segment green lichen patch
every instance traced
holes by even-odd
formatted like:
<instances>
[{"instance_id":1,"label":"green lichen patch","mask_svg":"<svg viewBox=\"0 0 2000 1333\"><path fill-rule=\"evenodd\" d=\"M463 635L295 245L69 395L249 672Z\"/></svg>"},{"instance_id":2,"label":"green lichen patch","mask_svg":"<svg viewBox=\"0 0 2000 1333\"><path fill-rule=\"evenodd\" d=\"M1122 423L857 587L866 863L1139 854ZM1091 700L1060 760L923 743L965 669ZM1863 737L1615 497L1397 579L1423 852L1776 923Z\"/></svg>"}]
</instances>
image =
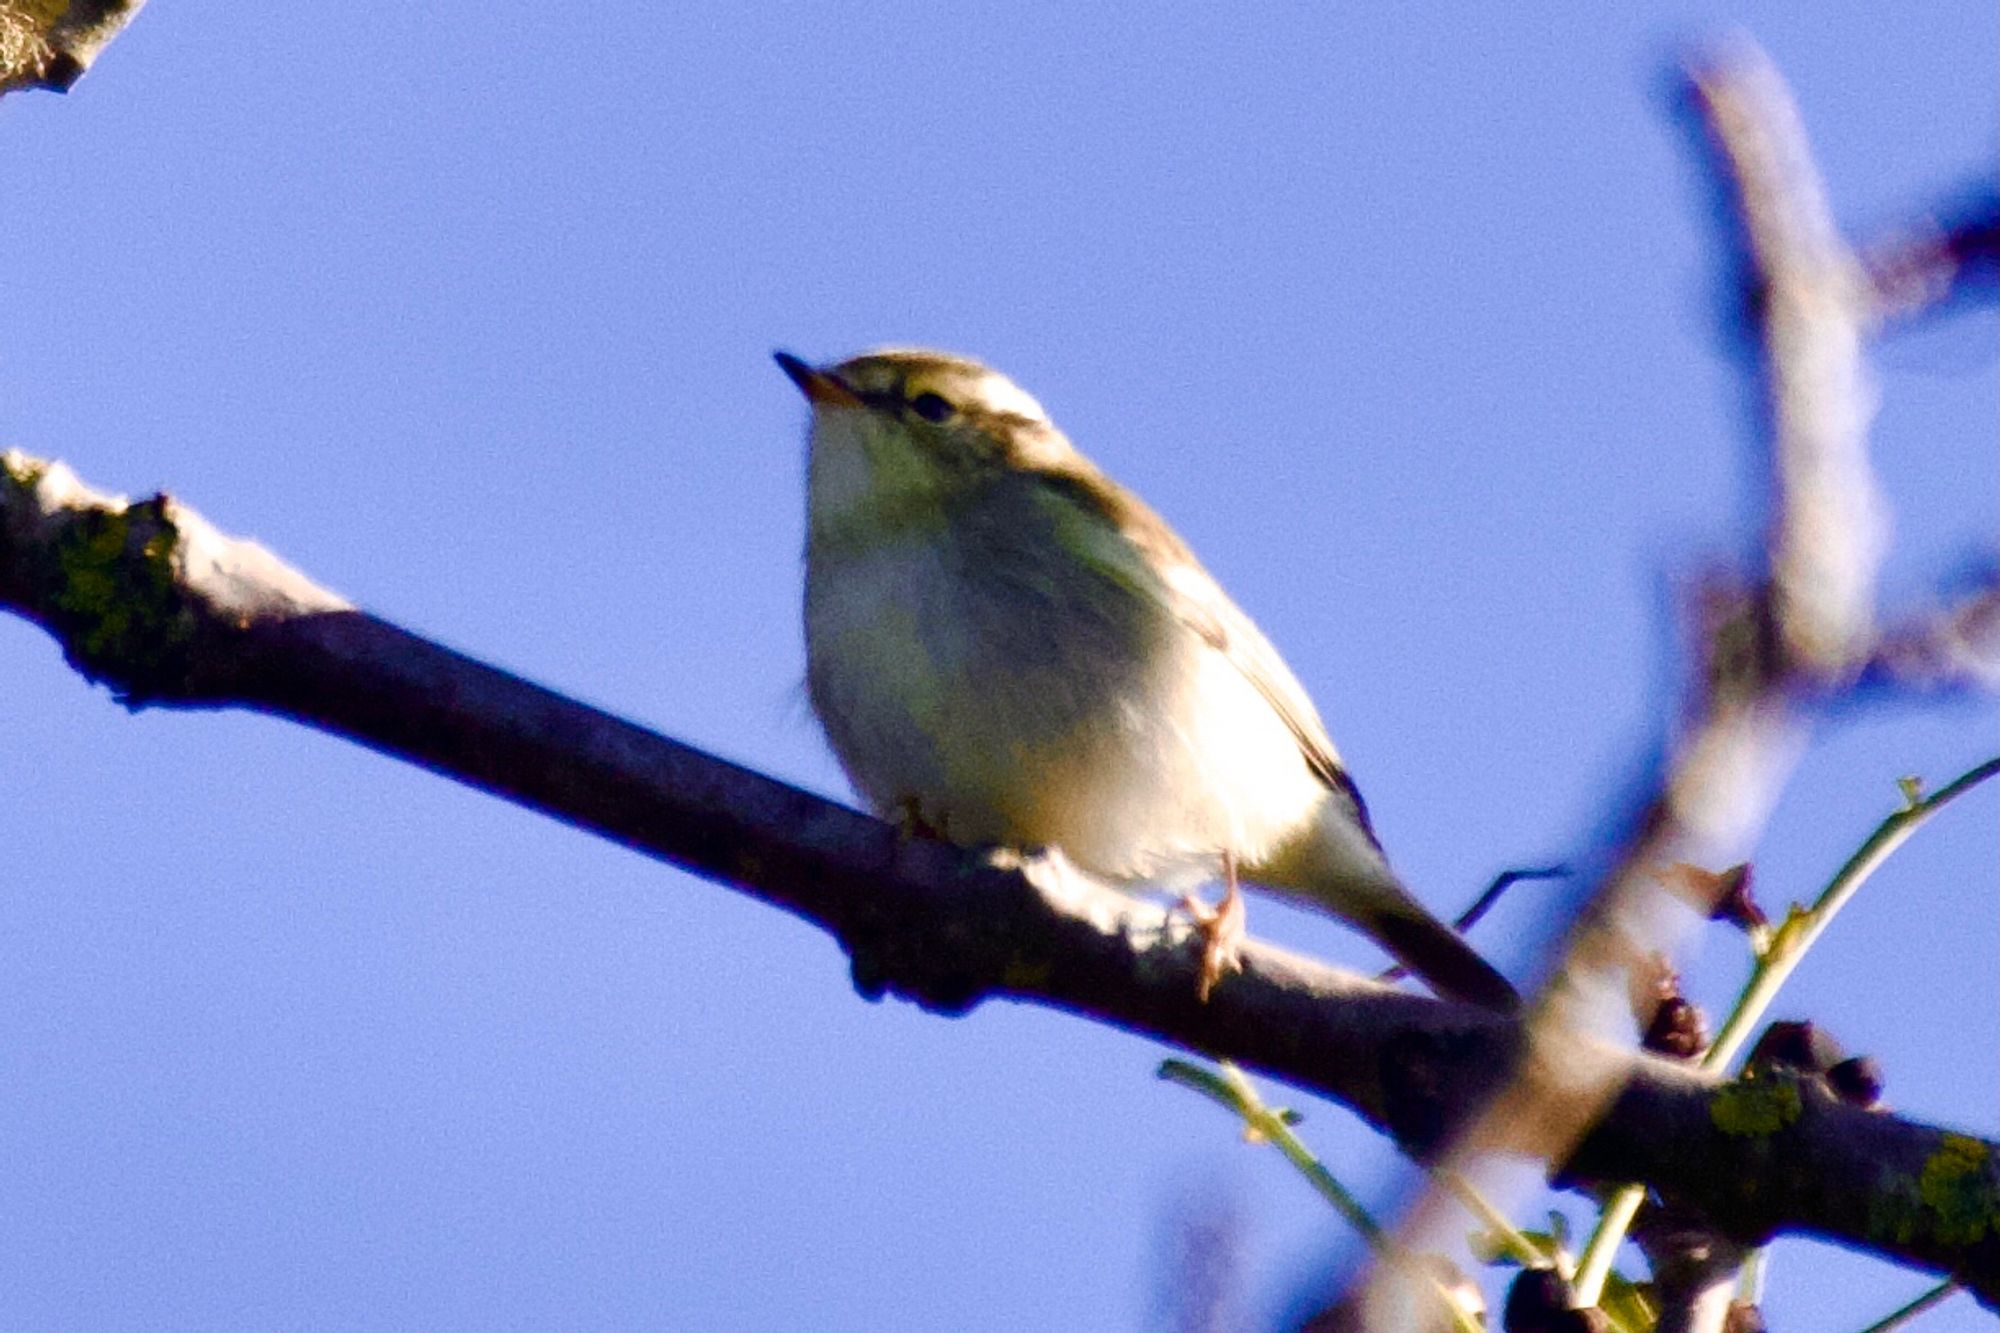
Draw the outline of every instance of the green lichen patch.
<instances>
[{"instance_id":1,"label":"green lichen patch","mask_svg":"<svg viewBox=\"0 0 2000 1333\"><path fill-rule=\"evenodd\" d=\"M1709 1111L1711 1122L1724 1133L1736 1137L1769 1136L1794 1123L1802 1113L1803 1103L1797 1081L1788 1078L1747 1077L1719 1086L1710 1098Z\"/></svg>"},{"instance_id":2,"label":"green lichen patch","mask_svg":"<svg viewBox=\"0 0 2000 1333\"><path fill-rule=\"evenodd\" d=\"M54 542L46 602L68 658L88 676L110 683L129 703L167 692L185 677L195 622L177 587L175 555L180 537L161 500L117 508L92 508L75 510Z\"/></svg>"},{"instance_id":3,"label":"green lichen patch","mask_svg":"<svg viewBox=\"0 0 2000 1333\"><path fill-rule=\"evenodd\" d=\"M1972 1137L1945 1133L1914 1179L1899 1173L1878 1183L1869 1208L1868 1229L1870 1236L1886 1243L1906 1245L1925 1235L1952 1246L1971 1246L2000 1233L2000 1176L1989 1145Z\"/></svg>"},{"instance_id":4,"label":"green lichen patch","mask_svg":"<svg viewBox=\"0 0 2000 1333\"><path fill-rule=\"evenodd\" d=\"M1991 1149L1983 1141L1963 1135L1945 1134L1938 1149L1926 1160L1918 1179L1918 1195L1926 1209L1934 1215L1937 1238L1950 1244L1972 1244L1991 1234L2000 1234L2000 1179L1996 1174Z\"/></svg>"}]
</instances>

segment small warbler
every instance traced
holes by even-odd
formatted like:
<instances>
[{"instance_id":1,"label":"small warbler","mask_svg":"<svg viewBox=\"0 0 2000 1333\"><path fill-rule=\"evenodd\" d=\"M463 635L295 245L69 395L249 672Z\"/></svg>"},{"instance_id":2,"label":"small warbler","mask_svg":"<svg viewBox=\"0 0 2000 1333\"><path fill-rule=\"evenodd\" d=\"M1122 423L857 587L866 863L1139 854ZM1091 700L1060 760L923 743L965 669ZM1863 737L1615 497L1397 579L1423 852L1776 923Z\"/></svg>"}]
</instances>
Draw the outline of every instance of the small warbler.
<instances>
[{"instance_id":1,"label":"small warbler","mask_svg":"<svg viewBox=\"0 0 2000 1333\"><path fill-rule=\"evenodd\" d=\"M836 755L861 796L882 816L965 845L1054 846L1083 870L1115 882L1183 889L1220 874L1228 888L1218 910L1188 900L1204 935L1202 994L1234 965L1243 918L1237 875L1352 922L1443 995L1505 1010L1519 1003L1512 986L1407 891L1389 868L1364 806L1308 696L1276 652L1160 517L1080 454L1033 398L1003 375L973 361L933 351L891 348L818 369L784 352L775 359L811 402L805 609L809 698Z\"/></svg>"}]
</instances>

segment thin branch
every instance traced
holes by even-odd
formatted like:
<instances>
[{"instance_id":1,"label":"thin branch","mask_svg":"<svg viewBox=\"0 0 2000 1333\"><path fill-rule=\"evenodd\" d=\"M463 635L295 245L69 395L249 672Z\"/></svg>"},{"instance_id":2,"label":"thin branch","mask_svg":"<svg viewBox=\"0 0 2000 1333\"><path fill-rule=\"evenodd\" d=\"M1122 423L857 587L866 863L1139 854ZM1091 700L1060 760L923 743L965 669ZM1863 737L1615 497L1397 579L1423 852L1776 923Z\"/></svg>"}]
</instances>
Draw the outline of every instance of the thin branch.
<instances>
[{"instance_id":1,"label":"thin branch","mask_svg":"<svg viewBox=\"0 0 2000 1333\"><path fill-rule=\"evenodd\" d=\"M1268 1107L1242 1072L1225 1061L1219 1073L1182 1060L1167 1060L1157 1070L1161 1078L1200 1093L1238 1116L1256 1141L1270 1142L1379 1257L1397 1257L1391 1238L1361 1204L1291 1129L1292 1117L1285 1111Z\"/></svg>"},{"instance_id":2,"label":"thin branch","mask_svg":"<svg viewBox=\"0 0 2000 1333\"><path fill-rule=\"evenodd\" d=\"M1500 873L1471 904L1454 919L1453 928L1462 934L1479 921L1516 883L1566 878L1573 872L1567 865L1558 865L1511 869ZM1410 973L1406 967L1396 965L1377 974L1377 980L1394 981L1408 977Z\"/></svg>"},{"instance_id":3,"label":"thin branch","mask_svg":"<svg viewBox=\"0 0 2000 1333\"><path fill-rule=\"evenodd\" d=\"M2000 287L2000 199L1989 196L1951 223L1925 222L1864 249L1860 259L1872 289L1875 318L1879 321L1905 320L1948 306L1971 295L1991 298Z\"/></svg>"},{"instance_id":4,"label":"thin branch","mask_svg":"<svg viewBox=\"0 0 2000 1333\"><path fill-rule=\"evenodd\" d=\"M1914 799L1882 821L1835 874L1811 907L1782 925L1757 963L1745 988L1700 1062L1702 1068L1719 1074L1728 1068L1764 1018L1780 989L1838 913L1866 881L1919 828L1945 806L2000 773L2000 757L1977 765L1928 797Z\"/></svg>"},{"instance_id":5,"label":"thin branch","mask_svg":"<svg viewBox=\"0 0 2000 1333\"><path fill-rule=\"evenodd\" d=\"M1512 869L1501 873L1474 902L1454 920L1454 928L1462 932L1474 925L1517 883L1552 880L1565 878L1574 873L1569 866L1561 864L1547 866Z\"/></svg>"},{"instance_id":6,"label":"thin branch","mask_svg":"<svg viewBox=\"0 0 2000 1333\"><path fill-rule=\"evenodd\" d=\"M1205 1004L1194 999L1200 952L1186 930L1158 909L1041 858L1021 864L900 836L891 826L539 688L357 611L252 543L230 539L166 496L131 504L87 490L65 467L0 456L0 603L49 629L77 668L114 688L129 706L243 707L303 722L503 796L740 890L824 928L845 946L864 994L897 993L949 1013L997 996L1055 1007L1240 1064L1343 1102L1417 1156L1436 1152L1495 1091L1521 1052L1520 1027L1486 1011L1399 992L1251 940L1243 965ZM1664 1062L1576 1038L1616 1095L1565 1167L1578 1186L1642 1179L1745 1242L1795 1230L1840 1240L1961 1281L2000 1304L2000 1227L1971 1231L1966 1215L2000 1217L2000 1148L1934 1127L1846 1106L1812 1083L1798 1084L1773 1117L1745 1116L1738 1091Z\"/></svg>"},{"instance_id":7,"label":"thin branch","mask_svg":"<svg viewBox=\"0 0 2000 1333\"><path fill-rule=\"evenodd\" d=\"M1891 1330L1902 1327L1917 1316L1947 1299L1957 1290L1956 1283L1945 1281L1930 1288L1911 1301L1863 1329L1860 1333L1887 1333Z\"/></svg>"},{"instance_id":8,"label":"thin branch","mask_svg":"<svg viewBox=\"0 0 2000 1333\"><path fill-rule=\"evenodd\" d=\"M1885 819L1840 868L1810 908L1790 914L1758 956L1755 968L1714 1040L1698 1059L1697 1068L1716 1074L1729 1069L1788 978L1844 906L1882 863L1940 809L2000 773L2000 758L1976 766L1927 798L1909 794L1904 807ZM1728 1288L1745 1259L1744 1247L1729 1243L1702 1226L1684 1221L1678 1226L1654 1226L1652 1236L1642 1238L1668 1313L1661 1322L1663 1332L1690 1333L1703 1328L1720 1329L1729 1303ZM1581 1300L1592 1301L1609 1274L1616 1251L1644 1201L1645 1187L1631 1184L1616 1192L1607 1203L1580 1261L1576 1289Z\"/></svg>"},{"instance_id":9,"label":"thin branch","mask_svg":"<svg viewBox=\"0 0 2000 1333\"><path fill-rule=\"evenodd\" d=\"M1938 609L1917 614L1885 628L1863 668L1860 684L1906 694L2000 691L2000 573L1992 572L1974 591Z\"/></svg>"}]
</instances>

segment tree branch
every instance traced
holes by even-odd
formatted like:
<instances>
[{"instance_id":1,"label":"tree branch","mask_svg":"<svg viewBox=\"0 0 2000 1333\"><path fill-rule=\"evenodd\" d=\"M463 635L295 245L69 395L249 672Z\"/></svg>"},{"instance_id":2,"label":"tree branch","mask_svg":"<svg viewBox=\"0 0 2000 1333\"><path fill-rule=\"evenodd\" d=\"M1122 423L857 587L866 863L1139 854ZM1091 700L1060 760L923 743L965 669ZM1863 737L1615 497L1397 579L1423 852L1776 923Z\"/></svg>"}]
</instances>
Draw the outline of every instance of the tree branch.
<instances>
[{"instance_id":1,"label":"tree branch","mask_svg":"<svg viewBox=\"0 0 2000 1333\"><path fill-rule=\"evenodd\" d=\"M1497 1088L1520 1053L1521 1029L1484 1011L1401 992L1252 941L1242 971L1204 1004L1194 999L1199 957L1185 927L1157 908L1086 879L1052 856L1021 861L904 839L888 825L520 680L358 611L252 543L230 538L164 495L135 503L90 491L66 468L11 453L0 459L0 604L47 628L81 672L110 686L128 706L243 707L303 722L537 809L780 906L834 934L853 959L857 985L871 997L892 990L937 1011L959 1012L990 996L1049 1005L1244 1065L1343 1102L1418 1156L1436 1151ZM1980 1140L1843 1105L1810 1080L1722 1085L1666 1063L1579 1039L1617 1095L1565 1167L1571 1184L1644 1180L1730 1237L1751 1244L1779 1231L1807 1231L1957 1278L1991 1304L2000 1303L2000 1149Z\"/></svg>"},{"instance_id":2,"label":"tree branch","mask_svg":"<svg viewBox=\"0 0 2000 1333\"><path fill-rule=\"evenodd\" d=\"M2000 571L1990 571L1981 585L1938 608L1916 613L1884 629L1863 669L1860 684L1904 693L2000 691Z\"/></svg>"},{"instance_id":3,"label":"tree branch","mask_svg":"<svg viewBox=\"0 0 2000 1333\"><path fill-rule=\"evenodd\" d=\"M146 0L67 0L57 3L37 3L33 0L0 0L0 95L25 87L65 92L79 80L105 45L134 17Z\"/></svg>"},{"instance_id":4,"label":"tree branch","mask_svg":"<svg viewBox=\"0 0 2000 1333\"><path fill-rule=\"evenodd\" d=\"M1871 270L1846 246L1834 223L1795 107L1775 68L1755 46L1741 40L1688 63L1680 86L1716 189L1759 386L1754 441L1764 478L1760 563L1744 575L1706 580L1692 636L1696 668L1681 723L1639 786L1623 834L1584 879L1569 929L1550 949L1549 979L1528 1016L1526 1058L1506 1087L1453 1148L1452 1162L1468 1169L1481 1154L1529 1132L1540 1156L1560 1161L1574 1143L1600 1143L1611 1122L1599 1120L1619 1085L1585 1041L1653 956L1673 954L1687 919L1663 910L1662 869L1681 863L1715 867L1745 860L1826 705L1854 696L1864 674L1872 686L1921 684L1917 672L1867 671L1877 647L1874 591L1887 528L1865 447L1875 397L1863 357L1865 339L1887 315L1890 260ZM1962 239L1899 265L1936 281L1905 280L1898 312L1921 308L1987 261L1976 224ZM1607 1209L1578 1269L1577 1301L1591 1305L1640 1195L1628 1189ZM1914 637L1947 658L1957 681L1972 675L1958 623ZM1404 1233L1425 1233L1456 1206L1435 1186L1409 1212ZM1959 619L1986 626L1977 604Z\"/></svg>"},{"instance_id":5,"label":"tree branch","mask_svg":"<svg viewBox=\"0 0 2000 1333\"><path fill-rule=\"evenodd\" d=\"M1925 221L1865 248L1860 258L1872 289L1876 318L1881 321L1904 320L1955 304L1959 298L1984 290L1989 296L2000 275L2000 198L1988 193L1950 222Z\"/></svg>"}]
</instances>

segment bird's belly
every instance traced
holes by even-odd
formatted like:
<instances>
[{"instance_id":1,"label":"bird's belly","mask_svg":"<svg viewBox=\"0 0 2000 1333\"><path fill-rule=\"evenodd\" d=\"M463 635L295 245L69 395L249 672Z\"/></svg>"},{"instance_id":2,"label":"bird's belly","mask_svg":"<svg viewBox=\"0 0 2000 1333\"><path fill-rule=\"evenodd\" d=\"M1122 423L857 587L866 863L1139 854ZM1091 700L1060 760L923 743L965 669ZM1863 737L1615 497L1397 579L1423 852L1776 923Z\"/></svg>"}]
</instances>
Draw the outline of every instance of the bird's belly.
<instances>
[{"instance_id":1,"label":"bird's belly","mask_svg":"<svg viewBox=\"0 0 2000 1333\"><path fill-rule=\"evenodd\" d=\"M1308 773L1291 733L1239 671L1163 608L1136 598L1107 610L1101 595L1084 607L971 577L949 548L902 547L893 554L849 556L835 569L808 569L809 692L834 750L861 794L884 816L910 815L961 844L1057 845L1081 867L1114 880L1182 883L1213 874L1224 849L1253 864L1308 818L1325 791Z\"/></svg>"}]
</instances>

